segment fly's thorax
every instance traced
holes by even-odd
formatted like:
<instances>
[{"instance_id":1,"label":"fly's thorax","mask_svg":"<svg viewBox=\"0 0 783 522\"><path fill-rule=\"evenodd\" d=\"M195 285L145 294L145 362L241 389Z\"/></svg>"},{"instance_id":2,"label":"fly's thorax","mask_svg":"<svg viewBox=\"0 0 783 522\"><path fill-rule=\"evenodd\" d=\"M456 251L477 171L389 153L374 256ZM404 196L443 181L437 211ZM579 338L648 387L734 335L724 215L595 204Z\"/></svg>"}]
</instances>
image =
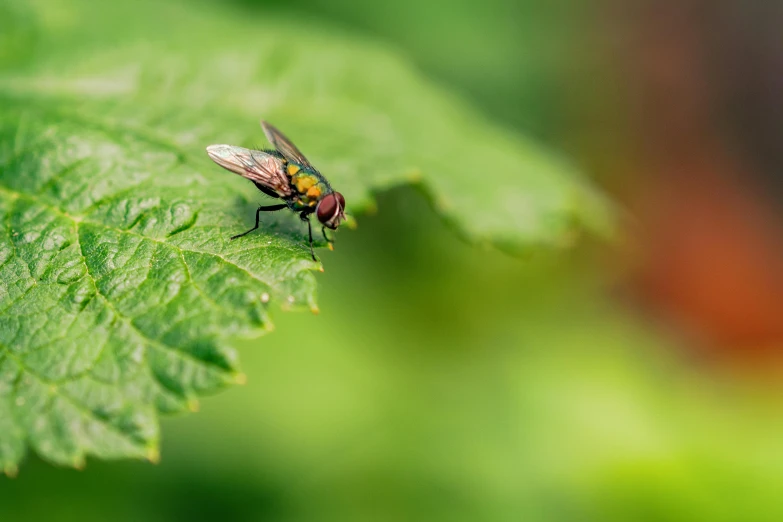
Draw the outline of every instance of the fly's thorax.
<instances>
[{"instance_id":1,"label":"fly's thorax","mask_svg":"<svg viewBox=\"0 0 783 522\"><path fill-rule=\"evenodd\" d=\"M314 207L319 200L325 195L331 192L330 188L319 174L300 167L293 163L289 162L286 166L286 172L290 179L291 185L296 192L298 203L307 207Z\"/></svg>"}]
</instances>

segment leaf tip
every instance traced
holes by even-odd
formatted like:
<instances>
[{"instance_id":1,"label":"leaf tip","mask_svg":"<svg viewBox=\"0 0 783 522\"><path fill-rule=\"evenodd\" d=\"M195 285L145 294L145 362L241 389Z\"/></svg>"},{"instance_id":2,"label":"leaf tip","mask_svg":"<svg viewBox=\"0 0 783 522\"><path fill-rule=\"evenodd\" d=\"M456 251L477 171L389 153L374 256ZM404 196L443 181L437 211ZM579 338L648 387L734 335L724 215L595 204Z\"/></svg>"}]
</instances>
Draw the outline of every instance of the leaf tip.
<instances>
[{"instance_id":1,"label":"leaf tip","mask_svg":"<svg viewBox=\"0 0 783 522\"><path fill-rule=\"evenodd\" d=\"M14 464L6 464L3 469L3 473L9 478L16 478L16 477L18 473L18 467Z\"/></svg>"},{"instance_id":2,"label":"leaf tip","mask_svg":"<svg viewBox=\"0 0 783 522\"><path fill-rule=\"evenodd\" d=\"M247 375L244 373L242 373L241 372L234 375L234 382L239 385L243 385L247 383Z\"/></svg>"},{"instance_id":3,"label":"leaf tip","mask_svg":"<svg viewBox=\"0 0 783 522\"><path fill-rule=\"evenodd\" d=\"M349 229L354 230L358 228L358 223L356 219L350 214L346 214L344 223ZM378 209L373 202L367 212L370 213L374 213Z\"/></svg>"},{"instance_id":4,"label":"leaf tip","mask_svg":"<svg viewBox=\"0 0 783 522\"><path fill-rule=\"evenodd\" d=\"M440 197L433 203L437 211L444 214L449 213L453 208L453 204L448 200L442 197Z\"/></svg>"},{"instance_id":5,"label":"leaf tip","mask_svg":"<svg viewBox=\"0 0 783 522\"><path fill-rule=\"evenodd\" d=\"M152 446L147 448L146 453L146 457L149 462L153 464L158 464L160 461L160 452L158 446Z\"/></svg>"},{"instance_id":6,"label":"leaf tip","mask_svg":"<svg viewBox=\"0 0 783 522\"><path fill-rule=\"evenodd\" d=\"M191 412L198 412L200 409L200 404L198 400L194 398L192 398L187 401L187 409Z\"/></svg>"},{"instance_id":7,"label":"leaf tip","mask_svg":"<svg viewBox=\"0 0 783 522\"><path fill-rule=\"evenodd\" d=\"M73 466L76 470L81 471L85 469L86 465L86 461L84 457L85 456L79 456L75 457L72 463Z\"/></svg>"}]
</instances>

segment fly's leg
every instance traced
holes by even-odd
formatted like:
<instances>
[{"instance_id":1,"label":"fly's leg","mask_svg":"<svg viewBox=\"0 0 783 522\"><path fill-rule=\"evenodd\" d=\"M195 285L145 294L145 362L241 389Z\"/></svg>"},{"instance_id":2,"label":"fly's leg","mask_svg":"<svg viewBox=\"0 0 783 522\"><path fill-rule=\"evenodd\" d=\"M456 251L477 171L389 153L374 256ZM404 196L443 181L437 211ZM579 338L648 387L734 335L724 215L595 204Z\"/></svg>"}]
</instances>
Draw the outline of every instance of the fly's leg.
<instances>
[{"instance_id":1,"label":"fly's leg","mask_svg":"<svg viewBox=\"0 0 783 522\"><path fill-rule=\"evenodd\" d=\"M259 228L259 220L261 212L271 212L287 208L288 204L277 204L279 205L262 206L258 207L256 213L255 226L245 232L231 237L230 239L233 240L243 236Z\"/></svg>"},{"instance_id":2,"label":"fly's leg","mask_svg":"<svg viewBox=\"0 0 783 522\"><path fill-rule=\"evenodd\" d=\"M330 239L327 235L325 231L325 226L322 226L322 234L324 238L327 242L328 244L328 248L333 251L334 249L334 239Z\"/></svg>"},{"instance_id":3,"label":"fly's leg","mask_svg":"<svg viewBox=\"0 0 783 522\"><path fill-rule=\"evenodd\" d=\"M306 222L308 226L309 238L310 247L312 259L317 262L317 260L314 254L312 228L311 222L309 218L309 213L302 212L300 215L300 219L305 222Z\"/></svg>"}]
</instances>

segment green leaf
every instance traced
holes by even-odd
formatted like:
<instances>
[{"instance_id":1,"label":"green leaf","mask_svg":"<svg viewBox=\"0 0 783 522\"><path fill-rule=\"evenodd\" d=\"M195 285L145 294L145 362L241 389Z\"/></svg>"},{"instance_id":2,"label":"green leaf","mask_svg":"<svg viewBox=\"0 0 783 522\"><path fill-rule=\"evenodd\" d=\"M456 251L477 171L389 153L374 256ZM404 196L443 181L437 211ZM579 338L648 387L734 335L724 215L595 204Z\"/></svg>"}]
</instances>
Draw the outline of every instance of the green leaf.
<instances>
[{"instance_id":1,"label":"green leaf","mask_svg":"<svg viewBox=\"0 0 783 522\"><path fill-rule=\"evenodd\" d=\"M493 127L451 95L432 86L394 54L370 42L338 36L326 29L215 4L141 1L130 3L42 0L0 5L0 47L0 288L0 469L14 473L28 446L50 462L80 467L86 456L156 458L159 438L157 415L197 408L197 397L242 380L231 340L257 336L272 328L266 312L270 304L316 310L314 269L302 224L292 215L265 216L261 230L231 243L227 238L248 228L261 197L251 184L209 162L203 148L210 143L264 146L258 121L261 116L283 129L346 197L349 212L359 213L373 207L373 192L404 183L419 183L442 215L467 239L516 250L536 244L562 245L581 227L598 232L609 230L609 212L603 199L564 162L513 135Z\"/></svg>"}]
</instances>

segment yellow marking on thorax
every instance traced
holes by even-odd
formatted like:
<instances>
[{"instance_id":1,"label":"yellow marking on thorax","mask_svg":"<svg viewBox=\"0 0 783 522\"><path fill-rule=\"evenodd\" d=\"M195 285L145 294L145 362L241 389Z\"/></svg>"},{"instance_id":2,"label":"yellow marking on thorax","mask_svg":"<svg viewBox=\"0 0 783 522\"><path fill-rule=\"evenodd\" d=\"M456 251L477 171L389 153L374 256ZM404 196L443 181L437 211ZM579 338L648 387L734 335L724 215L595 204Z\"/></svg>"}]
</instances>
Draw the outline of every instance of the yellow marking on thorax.
<instances>
[{"instance_id":1,"label":"yellow marking on thorax","mask_svg":"<svg viewBox=\"0 0 783 522\"><path fill-rule=\"evenodd\" d=\"M316 180L311 176L303 176L296 179L295 183L297 190L301 193L305 193L312 187L316 184Z\"/></svg>"},{"instance_id":2,"label":"yellow marking on thorax","mask_svg":"<svg viewBox=\"0 0 783 522\"><path fill-rule=\"evenodd\" d=\"M287 172L289 176L294 176L301 169L296 165L292 164L288 164L287 168Z\"/></svg>"},{"instance_id":3,"label":"yellow marking on thorax","mask_svg":"<svg viewBox=\"0 0 783 522\"><path fill-rule=\"evenodd\" d=\"M314 200L319 198L321 194L321 189L317 186L312 186L307 190L306 195L306 196L312 200Z\"/></svg>"}]
</instances>

